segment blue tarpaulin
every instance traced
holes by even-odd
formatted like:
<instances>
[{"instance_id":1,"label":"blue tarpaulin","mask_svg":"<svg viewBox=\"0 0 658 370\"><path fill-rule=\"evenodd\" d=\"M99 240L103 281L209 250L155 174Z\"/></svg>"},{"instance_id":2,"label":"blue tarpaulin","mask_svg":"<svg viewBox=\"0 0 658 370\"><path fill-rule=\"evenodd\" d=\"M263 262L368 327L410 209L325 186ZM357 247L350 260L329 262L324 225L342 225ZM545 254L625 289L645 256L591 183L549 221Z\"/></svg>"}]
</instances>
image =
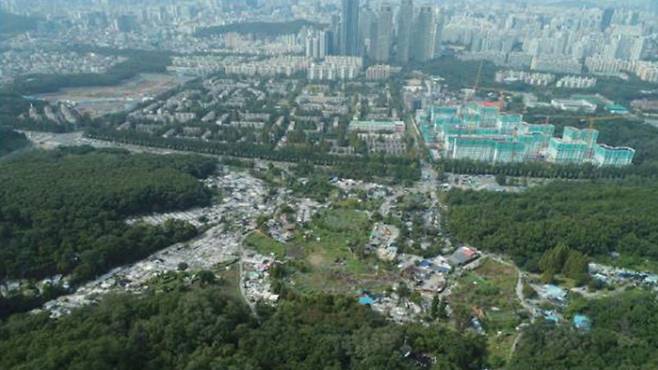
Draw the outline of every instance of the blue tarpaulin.
<instances>
[{"instance_id":1,"label":"blue tarpaulin","mask_svg":"<svg viewBox=\"0 0 658 370\"><path fill-rule=\"evenodd\" d=\"M358 300L359 304L366 305L371 305L375 303L373 299L368 295L361 295Z\"/></svg>"}]
</instances>

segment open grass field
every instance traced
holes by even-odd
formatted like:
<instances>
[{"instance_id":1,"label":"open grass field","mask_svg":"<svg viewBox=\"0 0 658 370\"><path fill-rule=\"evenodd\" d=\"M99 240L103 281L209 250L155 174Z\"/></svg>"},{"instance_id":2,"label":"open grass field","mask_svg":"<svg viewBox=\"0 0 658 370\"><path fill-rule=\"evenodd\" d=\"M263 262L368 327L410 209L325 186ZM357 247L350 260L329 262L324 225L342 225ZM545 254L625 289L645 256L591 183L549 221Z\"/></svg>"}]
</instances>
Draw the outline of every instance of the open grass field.
<instances>
[{"instance_id":1,"label":"open grass field","mask_svg":"<svg viewBox=\"0 0 658 370\"><path fill-rule=\"evenodd\" d=\"M462 304L474 311L481 310L484 316L482 320L488 340L489 355L493 363L504 364L511 350L516 334L515 328L522 322L519 313L522 309L517 299L515 291L517 279L517 274L514 268L500 263L491 259L487 259L474 271L465 273L458 281L458 285L449 298L451 304Z\"/></svg>"},{"instance_id":2,"label":"open grass field","mask_svg":"<svg viewBox=\"0 0 658 370\"><path fill-rule=\"evenodd\" d=\"M520 306L516 299L515 288L517 280L517 274L513 267L504 265L491 259L486 259L478 268L473 271L465 273L458 282L457 294L452 297L456 301L480 308L486 311L487 315L498 312L511 311L518 309Z\"/></svg>"},{"instance_id":3,"label":"open grass field","mask_svg":"<svg viewBox=\"0 0 658 370\"><path fill-rule=\"evenodd\" d=\"M249 248L254 250L263 255L269 255L273 254L276 258L281 259L285 258L287 254L287 246L273 239L259 231L255 231L246 237L245 242L245 246Z\"/></svg>"},{"instance_id":4,"label":"open grass field","mask_svg":"<svg viewBox=\"0 0 658 370\"><path fill-rule=\"evenodd\" d=\"M303 292L318 292L354 294L363 290L382 291L396 282L399 276L373 256L363 256L362 249L368 242L373 223L366 212L350 207L338 207L325 210L316 215L311 223L297 232L294 238L286 244L280 243L260 232L253 232L245 241L245 246L267 255L273 253L277 258L302 261L307 268L304 272L296 271L291 278L294 288Z\"/></svg>"}]
</instances>

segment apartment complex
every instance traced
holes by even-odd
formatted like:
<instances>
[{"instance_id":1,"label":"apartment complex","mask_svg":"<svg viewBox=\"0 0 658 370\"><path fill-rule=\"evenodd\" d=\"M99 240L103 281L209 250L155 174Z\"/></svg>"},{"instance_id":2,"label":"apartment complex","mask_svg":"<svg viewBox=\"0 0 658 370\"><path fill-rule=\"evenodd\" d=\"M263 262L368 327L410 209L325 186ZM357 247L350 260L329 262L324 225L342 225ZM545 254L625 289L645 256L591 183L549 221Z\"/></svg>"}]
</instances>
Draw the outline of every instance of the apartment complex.
<instances>
[{"instance_id":1,"label":"apartment complex","mask_svg":"<svg viewBox=\"0 0 658 370\"><path fill-rule=\"evenodd\" d=\"M463 159L496 163L515 163L527 161L544 161L560 164L577 164L592 163L598 166L623 166L631 164L635 154L634 149L623 147L619 148L597 143L599 134L597 130L566 127L561 138L555 137L555 126L548 124L529 124L523 121L523 116L515 114L501 114L497 107L474 104L470 104L462 107L432 107L418 113L417 118L423 138L430 148L438 150L445 159Z\"/></svg>"}]
</instances>

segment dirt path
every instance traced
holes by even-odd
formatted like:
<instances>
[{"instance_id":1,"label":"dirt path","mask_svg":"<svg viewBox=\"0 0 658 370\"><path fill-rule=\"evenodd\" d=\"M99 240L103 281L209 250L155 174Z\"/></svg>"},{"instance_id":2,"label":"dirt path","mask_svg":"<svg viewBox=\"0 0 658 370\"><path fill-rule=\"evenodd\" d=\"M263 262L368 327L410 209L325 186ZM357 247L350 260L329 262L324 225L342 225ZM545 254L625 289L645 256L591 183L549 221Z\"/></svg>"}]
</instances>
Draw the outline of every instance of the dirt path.
<instances>
[{"instance_id":1,"label":"dirt path","mask_svg":"<svg viewBox=\"0 0 658 370\"><path fill-rule=\"evenodd\" d=\"M244 266L243 268L246 253L244 249L244 242L250 232L247 233L243 234L241 240L239 241L240 255L240 259L238 263L239 267L239 287L240 293L244 301L248 306L252 313L256 318L260 322L261 321L256 308L256 303L249 300L245 290L245 286L244 284L245 280L244 271Z\"/></svg>"}]
</instances>

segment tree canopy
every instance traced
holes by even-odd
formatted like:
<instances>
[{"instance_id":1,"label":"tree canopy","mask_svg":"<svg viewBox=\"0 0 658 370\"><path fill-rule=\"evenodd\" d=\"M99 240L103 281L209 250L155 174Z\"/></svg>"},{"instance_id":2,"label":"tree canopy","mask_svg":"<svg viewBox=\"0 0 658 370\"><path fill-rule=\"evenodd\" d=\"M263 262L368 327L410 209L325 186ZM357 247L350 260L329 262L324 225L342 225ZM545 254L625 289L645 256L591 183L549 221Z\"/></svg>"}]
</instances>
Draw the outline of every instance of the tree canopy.
<instances>
[{"instance_id":1,"label":"tree canopy","mask_svg":"<svg viewBox=\"0 0 658 370\"><path fill-rule=\"evenodd\" d=\"M198 157L139 155L113 150L94 150L90 148L74 148L47 152L32 152L0 164L0 276L13 278L22 277L42 278L53 274L74 272L84 280L109 268L145 255L172 242L190 236L189 226L173 222L158 228L144 225L130 226L125 223L126 217L145 213L187 208L207 204L211 195L197 179L208 175L215 167L211 160Z\"/></svg>"},{"instance_id":2,"label":"tree canopy","mask_svg":"<svg viewBox=\"0 0 658 370\"><path fill-rule=\"evenodd\" d=\"M564 325L557 326L549 323L534 324L525 331L509 366L509 370L544 369L593 369L602 370L623 369L634 370L658 368L658 353L655 349L658 344L658 303L654 294L641 291L632 291L614 297L591 301L582 308L582 313L588 315L592 325L591 331L579 331Z\"/></svg>"},{"instance_id":3,"label":"tree canopy","mask_svg":"<svg viewBox=\"0 0 658 370\"><path fill-rule=\"evenodd\" d=\"M371 180L376 177L392 178L396 181L414 181L420 178L420 164L418 160L409 158L377 155L373 156L345 156L335 155L319 151L312 147L287 147L280 149L275 149L273 145L257 144L245 145L239 142L227 142L205 141L190 139L157 137L152 135L131 131L120 131L112 129L97 129L88 129L86 135L92 138L117 142L210 154L278 161L284 161L328 167L326 173L331 176Z\"/></svg>"},{"instance_id":4,"label":"tree canopy","mask_svg":"<svg viewBox=\"0 0 658 370\"><path fill-rule=\"evenodd\" d=\"M0 326L0 366L4 369L32 368L47 369L200 369L316 369L320 366L327 369L420 369L418 360L436 358L434 369L481 369L486 349L484 340L471 334L463 335L441 327L416 325L398 325L385 320L367 307L358 305L352 297L328 296L298 297L282 302L275 308L261 310L261 324L255 320L244 305L226 298L217 286L209 286L141 296L111 296L95 307L87 307L59 320L53 320L44 315L16 315Z\"/></svg>"},{"instance_id":5,"label":"tree canopy","mask_svg":"<svg viewBox=\"0 0 658 370\"><path fill-rule=\"evenodd\" d=\"M489 250L508 253L520 265L533 271L539 271L539 260L545 252L561 243L574 250L589 256L601 256L616 252L639 258L658 259L658 210L653 206L658 200L658 187L648 182L635 183L628 181L616 183L596 182L558 182L542 187L534 188L520 194L452 191L448 194L449 212L447 226L451 234L458 239Z\"/></svg>"},{"instance_id":6,"label":"tree canopy","mask_svg":"<svg viewBox=\"0 0 658 370\"><path fill-rule=\"evenodd\" d=\"M24 135L10 129L2 127L0 127L0 156L5 155L14 151L25 147L29 145L29 141L27 139Z\"/></svg>"}]
</instances>

